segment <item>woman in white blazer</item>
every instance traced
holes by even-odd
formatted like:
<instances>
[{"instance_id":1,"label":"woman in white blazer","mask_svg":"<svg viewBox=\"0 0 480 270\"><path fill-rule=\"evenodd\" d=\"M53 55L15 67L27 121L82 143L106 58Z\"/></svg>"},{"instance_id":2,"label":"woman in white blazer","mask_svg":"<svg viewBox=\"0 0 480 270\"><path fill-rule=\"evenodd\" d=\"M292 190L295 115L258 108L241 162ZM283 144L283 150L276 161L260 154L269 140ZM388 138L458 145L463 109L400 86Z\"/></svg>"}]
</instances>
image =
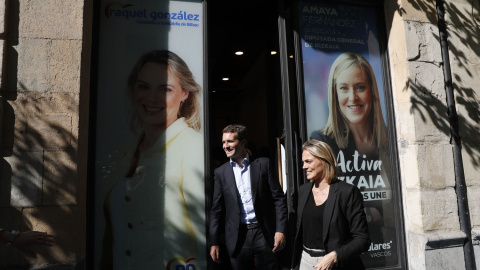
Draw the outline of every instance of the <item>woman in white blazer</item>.
<instances>
[{"instance_id":1,"label":"woman in white blazer","mask_svg":"<svg viewBox=\"0 0 480 270\"><path fill-rule=\"evenodd\" d=\"M178 265L194 264L197 269L203 269L206 264L204 252L206 243L205 236L204 153L203 138L199 131L201 127L201 106L200 102L201 88L195 81L186 63L174 53L165 50L149 52L141 57L133 68L128 79L128 91L132 100L131 129L138 134L134 141L124 143L114 155L102 183L102 195L105 223L100 269L164 269Z\"/></svg>"}]
</instances>

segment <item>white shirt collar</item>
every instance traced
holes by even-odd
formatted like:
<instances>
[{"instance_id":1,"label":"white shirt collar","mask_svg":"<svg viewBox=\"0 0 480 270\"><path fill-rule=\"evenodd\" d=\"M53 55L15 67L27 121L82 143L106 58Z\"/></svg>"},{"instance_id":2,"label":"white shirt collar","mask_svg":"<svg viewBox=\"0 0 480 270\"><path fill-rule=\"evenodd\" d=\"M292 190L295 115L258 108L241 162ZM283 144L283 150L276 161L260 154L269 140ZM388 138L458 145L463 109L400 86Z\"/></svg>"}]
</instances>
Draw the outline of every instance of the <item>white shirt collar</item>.
<instances>
[{"instance_id":1,"label":"white shirt collar","mask_svg":"<svg viewBox=\"0 0 480 270\"><path fill-rule=\"evenodd\" d=\"M249 157L248 152L242 161L242 163L244 167L249 165ZM230 163L232 167L239 166L237 163L230 158Z\"/></svg>"}]
</instances>

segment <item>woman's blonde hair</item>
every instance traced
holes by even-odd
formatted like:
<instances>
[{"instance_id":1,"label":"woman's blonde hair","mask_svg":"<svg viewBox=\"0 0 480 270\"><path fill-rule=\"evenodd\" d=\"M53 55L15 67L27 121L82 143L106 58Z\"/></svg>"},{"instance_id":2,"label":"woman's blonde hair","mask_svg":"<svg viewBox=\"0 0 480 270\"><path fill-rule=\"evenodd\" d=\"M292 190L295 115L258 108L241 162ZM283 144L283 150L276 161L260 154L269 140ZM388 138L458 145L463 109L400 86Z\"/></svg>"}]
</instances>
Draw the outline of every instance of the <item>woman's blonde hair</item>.
<instances>
[{"instance_id":1,"label":"woman's blonde hair","mask_svg":"<svg viewBox=\"0 0 480 270\"><path fill-rule=\"evenodd\" d=\"M337 176L337 166L335 157L333 152L330 146L326 143L315 139L312 139L305 142L302 146L302 150L309 152L313 156L319 159L323 163L324 167L323 171L324 173L323 178L330 184Z\"/></svg>"},{"instance_id":2,"label":"woman's blonde hair","mask_svg":"<svg viewBox=\"0 0 480 270\"><path fill-rule=\"evenodd\" d=\"M386 126L383 118L378 89L375 76L371 66L367 60L362 55L351 52L346 52L338 56L331 67L328 80L328 93L329 115L326 126L322 128L322 132L326 135L334 139L341 150L347 147L350 133L350 129L348 125L348 121L339 109L336 82L338 75L342 72L352 67L358 67L364 72L370 85L373 106L369 117L372 130L372 142L375 142L377 149L379 148L387 142Z\"/></svg>"},{"instance_id":3,"label":"woman's blonde hair","mask_svg":"<svg viewBox=\"0 0 480 270\"><path fill-rule=\"evenodd\" d=\"M178 117L184 117L188 126L197 131L201 130L201 104L200 99L202 88L195 80L188 66L179 56L172 52L167 50L154 50L141 56L131 71L127 81L129 95L131 96L139 72L146 63L153 63L167 65L173 75L177 76L181 84L182 89L189 92L187 99L182 104L178 113ZM130 127L134 132L139 130L142 126L142 124L135 109L132 108L130 116Z\"/></svg>"}]
</instances>

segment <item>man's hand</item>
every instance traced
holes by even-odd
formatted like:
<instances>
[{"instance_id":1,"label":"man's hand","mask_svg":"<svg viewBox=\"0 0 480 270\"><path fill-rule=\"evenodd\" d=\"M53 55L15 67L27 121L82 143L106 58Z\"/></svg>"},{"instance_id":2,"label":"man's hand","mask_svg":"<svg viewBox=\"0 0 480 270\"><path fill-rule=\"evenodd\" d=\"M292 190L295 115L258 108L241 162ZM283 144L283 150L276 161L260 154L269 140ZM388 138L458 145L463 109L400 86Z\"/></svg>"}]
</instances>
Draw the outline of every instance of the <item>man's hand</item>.
<instances>
[{"instance_id":1,"label":"man's hand","mask_svg":"<svg viewBox=\"0 0 480 270\"><path fill-rule=\"evenodd\" d=\"M329 253L321 258L313 268L317 270L331 270L334 264L337 260L338 259L337 254L335 251L333 251Z\"/></svg>"},{"instance_id":2,"label":"man's hand","mask_svg":"<svg viewBox=\"0 0 480 270\"><path fill-rule=\"evenodd\" d=\"M215 246L211 246L210 253L212 260L218 264L222 263L221 262L220 257L220 247L217 245L213 245Z\"/></svg>"},{"instance_id":3,"label":"man's hand","mask_svg":"<svg viewBox=\"0 0 480 270\"><path fill-rule=\"evenodd\" d=\"M53 246L55 242L52 235L43 232L33 231L26 231L20 233L14 240L12 244L14 246L20 250L31 255L35 255L30 246L37 245L47 246L49 247Z\"/></svg>"},{"instance_id":4,"label":"man's hand","mask_svg":"<svg viewBox=\"0 0 480 270\"><path fill-rule=\"evenodd\" d=\"M276 252L281 250L285 247L286 243L285 236L284 234L280 232L276 232L274 238L274 247L272 251L272 252Z\"/></svg>"}]
</instances>

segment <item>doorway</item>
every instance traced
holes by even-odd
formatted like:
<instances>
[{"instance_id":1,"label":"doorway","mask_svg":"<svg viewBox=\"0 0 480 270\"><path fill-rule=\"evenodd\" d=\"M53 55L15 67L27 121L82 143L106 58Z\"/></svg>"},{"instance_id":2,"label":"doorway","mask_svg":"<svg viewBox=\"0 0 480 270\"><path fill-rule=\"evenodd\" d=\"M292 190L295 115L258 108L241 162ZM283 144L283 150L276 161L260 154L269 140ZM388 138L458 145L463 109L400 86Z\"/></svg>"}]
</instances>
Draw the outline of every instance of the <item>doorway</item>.
<instances>
[{"instance_id":1,"label":"doorway","mask_svg":"<svg viewBox=\"0 0 480 270\"><path fill-rule=\"evenodd\" d=\"M253 157L268 157L273 161L278 159L277 138L282 137L284 128L284 113L282 107L282 83L281 76L278 29L278 1L272 0L260 0L239 2L216 0L208 0L207 7L208 88L207 100L208 138L206 142L209 167L207 189L207 194L212 195L214 170L228 160L222 148L222 129L230 124L244 124L248 130L248 143L247 147L251 150ZM210 265L209 269L229 269L228 257L224 251L221 265ZM207 199L207 218L209 215L210 203Z\"/></svg>"},{"instance_id":2,"label":"doorway","mask_svg":"<svg viewBox=\"0 0 480 270\"><path fill-rule=\"evenodd\" d=\"M209 136L211 171L227 160L221 144L222 129L229 124L242 124L247 127L249 134L249 143L248 147L256 157L266 157L275 158L276 150L276 138L282 136L283 126L283 120L280 63L278 45L277 7L278 3L272 0L245 1L240 4L236 2L216 0L209 0L207 9L208 17L207 27L208 67L208 104Z\"/></svg>"}]
</instances>

